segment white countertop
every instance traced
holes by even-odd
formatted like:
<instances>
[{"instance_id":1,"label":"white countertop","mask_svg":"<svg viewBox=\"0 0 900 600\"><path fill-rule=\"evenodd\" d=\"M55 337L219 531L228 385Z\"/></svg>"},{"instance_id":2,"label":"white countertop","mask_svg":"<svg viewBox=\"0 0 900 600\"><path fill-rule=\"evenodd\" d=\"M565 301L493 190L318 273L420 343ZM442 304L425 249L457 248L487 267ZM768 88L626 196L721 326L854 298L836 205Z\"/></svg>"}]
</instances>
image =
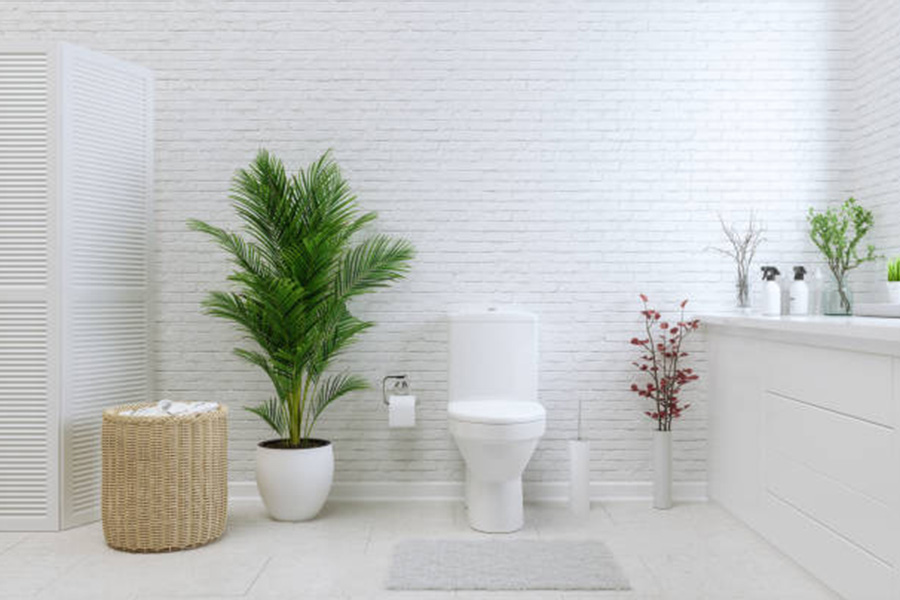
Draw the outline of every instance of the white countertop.
<instances>
[{"instance_id":1,"label":"white countertop","mask_svg":"<svg viewBox=\"0 0 900 600\"><path fill-rule=\"evenodd\" d=\"M812 316L790 316L772 317L750 314L705 314L699 317L702 323L711 328L730 328L751 329L782 334L791 334L814 335L862 340L900 343L900 319L860 317Z\"/></svg>"}]
</instances>

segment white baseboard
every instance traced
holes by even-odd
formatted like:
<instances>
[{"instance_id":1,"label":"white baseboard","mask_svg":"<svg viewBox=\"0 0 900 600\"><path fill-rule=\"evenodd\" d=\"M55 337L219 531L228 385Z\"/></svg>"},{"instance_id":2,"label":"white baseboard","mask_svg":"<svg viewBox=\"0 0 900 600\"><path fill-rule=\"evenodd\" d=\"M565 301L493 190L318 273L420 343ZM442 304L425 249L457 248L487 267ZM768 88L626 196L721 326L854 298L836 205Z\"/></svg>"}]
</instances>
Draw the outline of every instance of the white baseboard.
<instances>
[{"instance_id":1,"label":"white baseboard","mask_svg":"<svg viewBox=\"0 0 900 600\"><path fill-rule=\"evenodd\" d=\"M463 499L464 487L462 482L334 482L329 498L334 501L459 501ZM650 482L592 482L590 488L592 501L647 501L651 499L652 488ZM524 488L525 500L532 502L564 502L568 500L568 482L530 483L526 482ZM673 487L673 497L676 501L689 502L707 501L707 482L674 482ZM255 482L249 481L229 482L229 497L234 501L259 500Z\"/></svg>"}]
</instances>

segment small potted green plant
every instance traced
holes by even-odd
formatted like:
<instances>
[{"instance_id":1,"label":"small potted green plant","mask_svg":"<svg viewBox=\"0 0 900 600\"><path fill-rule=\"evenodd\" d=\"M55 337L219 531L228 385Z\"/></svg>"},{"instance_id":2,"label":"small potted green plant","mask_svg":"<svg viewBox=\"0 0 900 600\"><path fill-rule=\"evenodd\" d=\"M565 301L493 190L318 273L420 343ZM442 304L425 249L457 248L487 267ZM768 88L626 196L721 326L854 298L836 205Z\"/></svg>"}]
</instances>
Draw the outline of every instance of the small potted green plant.
<instances>
[{"instance_id":1,"label":"small potted green plant","mask_svg":"<svg viewBox=\"0 0 900 600\"><path fill-rule=\"evenodd\" d=\"M832 276L831 285L825 291L823 302L825 315L852 315L852 297L847 279L850 272L864 263L876 260L875 247L871 245L866 246L865 251L860 253L859 245L874 224L874 217L871 211L864 209L852 196L838 207L830 207L823 212L816 212L813 208L809 208L808 219L810 227L809 235L812 241L822 253Z\"/></svg>"},{"instance_id":2,"label":"small potted green plant","mask_svg":"<svg viewBox=\"0 0 900 600\"><path fill-rule=\"evenodd\" d=\"M893 304L900 304L900 257L896 257L888 262L887 277L887 285L890 302Z\"/></svg>"},{"instance_id":3,"label":"small potted green plant","mask_svg":"<svg viewBox=\"0 0 900 600\"><path fill-rule=\"evenodd\" d=\"M189 226L211 237L231 258L230 290L210 292L204 304L209 314L233 323L247 343L233 351L237 356L262 370L272 382L272 397L249 410L259 416L275 431L277 438L259 443L256 454L257 485L270 515L277 520L298 521L313 518L324 505L331 487L334 465L331 441L313 437L314 428L325 409L349 393L367 388L366 380L350 372L332 372L333 362L359 335L375 324L354 316L352 299L384 288L405 276L414 253L411 243L382 234L366 234L367 225L377 218L374 212L361 212L349 187L328 152L306 169L288 175L282 161L262 150L248 168L236 172L231 197L243 227L236 233L192 219Z\"/></svg>"}]
</instances>

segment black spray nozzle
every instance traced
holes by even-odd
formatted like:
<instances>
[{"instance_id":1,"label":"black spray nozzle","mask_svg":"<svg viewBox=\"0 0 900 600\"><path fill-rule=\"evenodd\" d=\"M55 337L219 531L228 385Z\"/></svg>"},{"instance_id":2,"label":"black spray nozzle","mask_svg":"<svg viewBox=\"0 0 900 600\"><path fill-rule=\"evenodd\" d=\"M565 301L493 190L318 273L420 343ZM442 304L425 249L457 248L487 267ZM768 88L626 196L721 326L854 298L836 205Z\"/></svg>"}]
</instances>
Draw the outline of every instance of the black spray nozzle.
<instances>
[{"instance_id":1,"label":"black spray nozzle","mask_svg":"<svg viewBox=\"0 0 900 600\"><path fill-rule=\"evenodd\" d=\"M775 281L776 276L780 275L779 271L776 267L772 266L762 266L761 269L763 273L763 280L770 281Z\"/></svg>"},{"instance_id":2,"label":"black spray nozzle","mask_svg":"<svg viewBox=\"0 0 900 600\"><path fill-rule=\"evenodd\" d=\"M793 266L794 276L794 280L802 281L807 271L804 266Z\"/></svg>"}]
</instances>

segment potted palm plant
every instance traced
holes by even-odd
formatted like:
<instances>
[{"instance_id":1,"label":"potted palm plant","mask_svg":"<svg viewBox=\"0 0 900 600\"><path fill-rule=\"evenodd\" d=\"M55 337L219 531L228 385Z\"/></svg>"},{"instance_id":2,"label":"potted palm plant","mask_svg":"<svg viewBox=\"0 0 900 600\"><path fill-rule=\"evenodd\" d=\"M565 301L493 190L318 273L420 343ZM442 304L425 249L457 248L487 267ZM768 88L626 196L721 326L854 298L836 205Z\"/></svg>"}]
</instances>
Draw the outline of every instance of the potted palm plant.
<instances>
[{"instance_id":1,"label":"potted palm plant","mask_svg":"<svg viewBox=\"0 0 900 600\"><path fill-rule=\"evenodd\" d=\"M404 276L415 251L409 242L379 234L367 235L362 230L376 218L375 212L359 212L355 197L328 152L297 175L288 175L281 160L262 150L248 169L238 170L233 180L231 199L243 225L241 232L233 232L192 219L188 226L209 235L230 257L235 269L229 277L231 291L212 291L203 303L208 314L234 323L250 343L233 351L237 356L264 371L273 385L273 397L248 410L262 418L277 434L277 438L259 443L256 456L256 475L260 494L271 516L278 520L298 521L312 518L320 511L330 491L334 465L331 442L313 437L315 425L327 406L350 393L368 387L365 379L347 372L331 372L332 361L374 323L355 317L350 310L351 299L384 287Z\"/></svg>"}]
</instances>

